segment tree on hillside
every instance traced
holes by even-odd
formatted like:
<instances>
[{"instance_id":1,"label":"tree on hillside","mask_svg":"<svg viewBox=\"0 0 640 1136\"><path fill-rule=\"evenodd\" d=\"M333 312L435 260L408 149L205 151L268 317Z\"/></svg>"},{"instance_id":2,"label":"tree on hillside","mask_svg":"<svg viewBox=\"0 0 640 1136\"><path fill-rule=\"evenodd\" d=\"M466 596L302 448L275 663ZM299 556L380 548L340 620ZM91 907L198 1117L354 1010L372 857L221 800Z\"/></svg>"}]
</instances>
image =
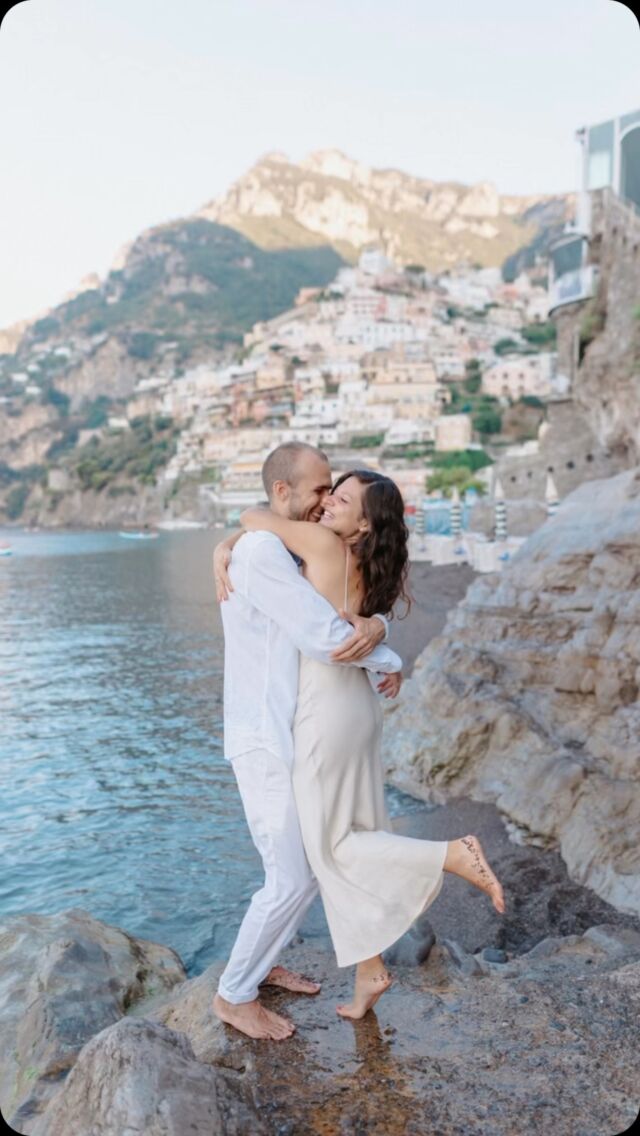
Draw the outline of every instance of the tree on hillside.
<instances>
[{"instance_id":1,"label":"tree on hillside","mask_svg":"<svg viewBox=\"0 0 640 1136\"><path fill-rule=\"evenodd\" d=\"M500 412L491 406L485 405L481 405L472 417L472 424L474 429L481 435L486 435L499 434L502 427L502 418Z\"/></svg>"},{"instance_id":2,"label":"tree on hillside","mask_svg":"<svg viewBox=\"0 0 640 1136\"><path fill-rule=\"evenodd\" d=\"M485 485L473 476L468 466L463 465L437 469L426 478L426 492L433 492L440 491L445 497L449 497L456 486L461 494L471 487L481 495L486 492Z\"/></svg>"},{"instance_id":3,"label":"tree on hillside","mask_svg":"<svg viewBox=\"0 0 640 1136\"><path fill-rule=\"evenodd\" d=\"M494 352L498 355L503 355L520 350L520 344L512 338L506 337L498 340L493 346Z\"/></svg>"},{"instance_id":4,"label":"tree on hillside","mask_svg":"<svg viewBox=\"0 0 640 1136\"><path fill-rule=\"evenodd\" d=\"M555 324L550 321L545 323L531 324L522 329L522 336L530 343L535 346L547 346L555 343L557 337Z\"/></svg>"},{"instance_id":5,"label":"tree on hillside","mask_svg":"<svg viewBox=\"0 0 640 1136\"><path fill-rule=\"evenodd\" d=\"M465 466L471 473L490 465L494 462L482 448L441 452L435 452L430 459L434 466L446 468Z\"/></svg>"}]
</instances>

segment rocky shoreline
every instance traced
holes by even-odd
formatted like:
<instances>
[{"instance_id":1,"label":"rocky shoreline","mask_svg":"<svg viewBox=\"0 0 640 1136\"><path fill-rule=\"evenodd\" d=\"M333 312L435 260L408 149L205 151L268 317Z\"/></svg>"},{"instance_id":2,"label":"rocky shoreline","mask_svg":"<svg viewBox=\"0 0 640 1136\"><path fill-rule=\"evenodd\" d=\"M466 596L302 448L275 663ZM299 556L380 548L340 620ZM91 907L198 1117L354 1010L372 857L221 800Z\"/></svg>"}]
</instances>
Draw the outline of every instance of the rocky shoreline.
<instances>
[{"instance_id":1,"label":"rocky shoreline","mask_svg":"<svg viewBox=\"0 0 640 1136\"><path fill-rule=\"evenodd\" d=\"M174 951L132 937L76 909L52 917L16 916L2 927L3 965L11 975L11 997L2 1000L2 1114L14 1130L27 1136L112 1136L141 1132L153 1136L216 1136L332 1136L345 1133L378 1136L507 1136L528 1130L562 1136L595 1136L626 1131L638 1114L635 1022L640 1005L640 929L605 923L589 927L584 933L545 937L524 954L487 947L473 953L451 938L437 939L424 919L395 949L395 984L364 1021L349 1024L335 1014L335 1004L349 992L350 972L337 971L329 955L299 939L285 953L284 963L323 981L322 993L314 999L269 989L264 996L270 1006L293 1017L298 1032L280 1045L249 1041L215 1020L210 1008L222 962L188 980Z\"/></svg>"}]
</instances>

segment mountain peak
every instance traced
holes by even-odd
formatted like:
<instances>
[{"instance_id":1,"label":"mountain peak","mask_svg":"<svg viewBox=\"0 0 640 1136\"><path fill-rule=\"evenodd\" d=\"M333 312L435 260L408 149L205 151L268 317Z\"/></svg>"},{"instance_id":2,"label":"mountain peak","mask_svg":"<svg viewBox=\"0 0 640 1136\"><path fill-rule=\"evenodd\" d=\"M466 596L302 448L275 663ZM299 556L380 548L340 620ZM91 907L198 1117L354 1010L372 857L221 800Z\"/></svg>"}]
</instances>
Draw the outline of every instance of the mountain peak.
<instances>
[{"instance_id":1,"label":"mountain peak","mask_svg":"<svg viewBox=\"0 0 640 1136\"><path fill-rule=\"evenodd\" d=\"M354 261L362 249L373 243L399 264L419 263L436 272L464 262L496 267L536 237L539 226L562 226L569 213L568 197L502 197L494 184L486 180L471 186L451 182L440 183L395 169L372 168L334 147L314 150L297 163L278 151L267 153L222 196L206 204L198 215L238 230L262 248L307 248L321 244L332 246L340 255ZM532 216L532 206L537 206L541 216Z\"/></svg>"},{"instance_id":2,"label":"mountain peak","mask_svg":"<svg viewBox=\"0 0 640 1136\"><path fill-rule=\"evenodd\" d=\"M255 165L259 166L264 163L274 163L290 165L291 161L287 154L282 151L272 150L264 153Z\"/></svg>"},{"instance_id":3,"label":"mountain peak","mask_svg":"<svg viewBox=\"0 0 640 1136\"><path fill-rule=\"evenodd\" d=\"M300 168L325 176L352 182L368 183L371 179L371 169L363 164L351 158L338 149L330 148L312 152L299 163Z\"/></svg>"}]
</instances>

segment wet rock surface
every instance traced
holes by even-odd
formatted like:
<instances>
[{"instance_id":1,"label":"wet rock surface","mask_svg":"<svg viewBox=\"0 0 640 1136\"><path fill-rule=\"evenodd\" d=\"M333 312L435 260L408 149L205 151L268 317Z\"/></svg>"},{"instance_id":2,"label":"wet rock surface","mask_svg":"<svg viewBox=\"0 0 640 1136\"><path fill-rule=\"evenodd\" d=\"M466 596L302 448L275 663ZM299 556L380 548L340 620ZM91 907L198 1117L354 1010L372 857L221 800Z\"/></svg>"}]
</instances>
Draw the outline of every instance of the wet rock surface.
<instances>
[{"instance_id":1,"label":"wet rock surface","mask_svg":"<svg viewBox=\"0 0 640 1136\"><path fill-rule=\"evenodd\" d=\"M264 1003L295 1021L296 1035L282 1043L250 1041L216 1020L211 1007L222 963L168 988L157 984L70 1057L37 1110L22 1109L11 1121L15 1130L29 1136L121 1136L141 1132L148 1136L286 1136L341 1136L346 1133L384 1136L508 1136L529 1130L547 1136L600 1136L624 1132L638 1115L637 1018L640 1007L640 929L609 922L590 927L584 934L548 935L523 954L500 948L473 950L452 937L434 938L425 917L408 939L429 947L425 962L402 966L400 951L393 967L394 984L364 1020L355 1023L342 1020L334 1008L351 994L352 969L337 971L331 953L302 941L285 951L283 963L323 983L316 998L265 988ZM88 999L92 979L85 979Z\"/></svg>"},{"instance_id":2,"label":"wet rock surface","mask_svg":"<svg viewBox=\"0 0 640 1136\"><path fill-rule=\"evenodd\" d=\"M474 966L461 967L446 947L437 942L423 966L395 967L395 984L365 1019L353 1024L338 1018L334 1006L349 995L351 974L336 970L326 954L303 945L291 948L286 962L324 983L321 994L313 999L270 990L264 997L271 1007L293 1018L298 1029L293 1038L280 1044L251 1042L212 1020L209 1007L215 988L218 967L184 984L164 1007L149 1012L174 1030L185 1031L201 1060L235 1073L238 1090L251 1096L268 1133L316 1136L363 1132L375 1136L460 1136L512 1136L513 1132L530 1131L561 1136L600 1136L624 1131L638 1114L637 1060L634 1054L634 1020L640 1006L640 933L606 926L596 934L545 939L533 951L498 965L459 950Z\"/></svg>"},{"instance_id":3,"label":"wet rock surface","mask_svg":"<svg viewBox=\"0 0 640 1136\"><path fill-rule=\"evenodd\" d=\"M72 909L54 916L28 915L8 917L0 926L0 1109L18 1131L43 1108L75 1062L81 1047L98 1032L121 1019L133 1002L153 992L165 992L187 977L181 960L172 949L133 936L93 918L82 909Z\"/></svg>"}]
</instances>

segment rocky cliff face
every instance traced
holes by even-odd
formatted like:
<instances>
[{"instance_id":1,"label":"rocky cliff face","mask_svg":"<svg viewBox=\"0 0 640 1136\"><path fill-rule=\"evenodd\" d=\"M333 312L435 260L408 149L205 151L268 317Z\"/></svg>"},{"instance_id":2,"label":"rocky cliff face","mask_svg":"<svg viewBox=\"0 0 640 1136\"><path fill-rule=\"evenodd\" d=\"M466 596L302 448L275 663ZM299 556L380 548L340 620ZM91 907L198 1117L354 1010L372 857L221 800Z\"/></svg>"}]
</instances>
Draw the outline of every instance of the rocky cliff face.
<instances>
[{"instance_id":1,"label":"rocky cliff face","mask_svg":"<svg viewBox=\"0 0 640 1136\"><path fill-rule=\"evenodd\" d=\"M414 793L438 801L467 794L497 804L519 839L558 847L572 877L625 912L640 913L640 797L638 790L640 743L640 469L580 486L527 542L501 576L479 578L449 618L443 634L421 655L396 707L391 710L386 730L385 759L390 779Z\"/></svg>"},{"instance_id":2,"label":"rocky cliff face","mask_svg":"<svg viewBox=\"0 0 640 1136\"><path fill-rule=\"evenodd\" d=\"M635 464L640 458L640 215L607 189L592 194L592 235L590 243L590 259L598 271L596 294L591 301L559 308L554 316L558 331L559 369L572 377L572 395L599 443L617 454L629 464Z\"/></svg>"},{"instance_id":3,"label":"rocky cliff face","mask_svg":"<svg viewBox=\"0 0 640 1136\"><path fill-rule=\"evenodd\" d=\"M0 415L0 459L14 470L20 470L31 465L40 463L44 458L48 449L58 434L58 415L53 406L30 402L26 405L21 413Z\"/></svg>"},{"instance_id":4,"label":"rocky cliff face","mask_svg":"<svg viewBox=\"0 0 640 1136\"><path fill-rule=\"evenodd\" d=\"M284 154L270 153L234 184L224 196L205 205L200 215L235 228L266 247L285 247L328 242L350 258L368 244L381 245L389 256L401 263L419 263L436 272L464 259L486 265L497 265L535 238L541 228L562 223L569 207L569 197L502 197L488 181L471 187L452 183L438 183L394 170L374 170L334 149L313 153L299 163L290 162Z\"/></svg>"}]
</instances>

